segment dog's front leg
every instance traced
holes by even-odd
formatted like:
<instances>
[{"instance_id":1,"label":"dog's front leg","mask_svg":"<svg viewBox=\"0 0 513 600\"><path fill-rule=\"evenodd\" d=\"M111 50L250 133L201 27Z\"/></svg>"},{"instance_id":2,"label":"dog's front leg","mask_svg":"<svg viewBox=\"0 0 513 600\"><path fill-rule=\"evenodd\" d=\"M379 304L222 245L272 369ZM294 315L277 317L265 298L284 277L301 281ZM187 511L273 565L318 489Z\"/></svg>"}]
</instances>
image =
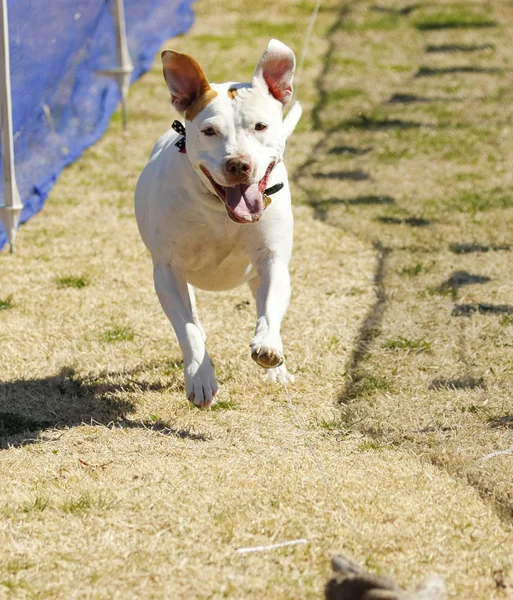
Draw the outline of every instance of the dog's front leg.
<instances>
[{"instance_id":1,"label":"dog's front leg","mask_svg":"<svg viewBox=\"0 0 513 600\"><path fill-rule=\"evenodd\" d=\"M187 284L184 277L166 264L157 264L154 273L155 290L165 313L174 328L184 359L185 388L188 399L200 408L210 408L212 401L218 390L213 364L205 348L204 335L194 322L192 306Z\"/></svg>"},{"instance_id":2,"label":"dog's front leg","mask_svg":"<svg viewBox=\"0 0 513 600\"><path fill-rule=\"evenodd\" d=\"M256 299L257 309L257 322L254 336L251 342L251 356L261 366L268 369L278 367L283 364L284 358L280 331L281 323L285 315L290 299L290 281L287 261L274 257L267 257L257 263L256 267L259 277L250 282L250 286Z\"/></svg>"}]
</instances>

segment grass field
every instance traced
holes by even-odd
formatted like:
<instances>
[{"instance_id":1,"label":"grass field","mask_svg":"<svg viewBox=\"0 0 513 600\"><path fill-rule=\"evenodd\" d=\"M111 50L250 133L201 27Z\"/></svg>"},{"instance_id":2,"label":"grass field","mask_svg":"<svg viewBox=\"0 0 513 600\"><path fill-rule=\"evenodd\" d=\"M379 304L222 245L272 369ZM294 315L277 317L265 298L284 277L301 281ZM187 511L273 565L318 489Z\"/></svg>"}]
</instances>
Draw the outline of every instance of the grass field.
<instances>
[{"instance_id":1,"label":"grass field","mask_svg":"<svg viewBox=\"0 0 513 600\"><path fill-rule=\"evenodd\" d=\"M444 577L450 598L483 600L513 598L513 454L495 454L513 446L513 101L511 44L513 20L510 3L499 0L464 2L326 1L322 5L297 91L305 114L286 151L295 201L296 235L291 271L294 296L282 330L288 365L297 378L289 392L316 454L343 507L331 497L289 409L283 387L263 382L262 371L248 356L255 311L249 290L198 294L199 308L222 390L214 410L200 413L185 400L180 350L153 290L151 261L137 233L132 204L135 183L157 138L174 119L158 62L130 91L128 128L124 131L117 113L106 136L62 174L43 211L19 231L16 254L0 253L0 548L0 598L92 599L322 598L332 553L343 551L375 572L392 575L405 587L431 571ZM247 80L271 36L281 39L299 54L314 2L199 1L191 32L165 45L194 55L212 81ZM239 554L236 549L300 539L308 543L265 552Z\"/></svg>"}]
</instances>

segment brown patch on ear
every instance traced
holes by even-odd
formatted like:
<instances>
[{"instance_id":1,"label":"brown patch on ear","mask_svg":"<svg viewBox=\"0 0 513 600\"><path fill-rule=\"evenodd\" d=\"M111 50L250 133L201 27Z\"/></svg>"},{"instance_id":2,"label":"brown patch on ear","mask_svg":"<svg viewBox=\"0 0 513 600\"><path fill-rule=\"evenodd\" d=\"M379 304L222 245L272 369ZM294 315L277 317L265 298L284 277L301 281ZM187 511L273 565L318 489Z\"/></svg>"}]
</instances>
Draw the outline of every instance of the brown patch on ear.
<instances>
[{"instance_id":1,"label":"brown patch on ear","mask_svg":"<svg viewBox=\"0 0 513 600\"><path fill-rule=\"evenodd\" d=\"M184 112L190 109L206 94L212 91L205 75L199 64L193 58L188 55L179 53L171 50L163 50L162 55L163 73L171 95L173 106L180 112Z\"/></svg>"},{"instance_id":2,"label":"brown patch on ear","mask_svg":"<svg viewBox=\"0 0 513 600\"><path fill-rule=\"evenodd\" d=\"M237 88L230 88L227 93L230 98L233 99L237 96L238 91Z\"/></svg>"},{"instance_id":3,"label":"brown patch on ear","mask_svg":"<svg viewBox=\"0 0 513 600\"><path fill-rule=\"evenodd\" d=\"M213 100L217 97L218 92L210 88L188 108L185 113L185 118L190 121L191 121Z\"/></svg>"}]
</instances>

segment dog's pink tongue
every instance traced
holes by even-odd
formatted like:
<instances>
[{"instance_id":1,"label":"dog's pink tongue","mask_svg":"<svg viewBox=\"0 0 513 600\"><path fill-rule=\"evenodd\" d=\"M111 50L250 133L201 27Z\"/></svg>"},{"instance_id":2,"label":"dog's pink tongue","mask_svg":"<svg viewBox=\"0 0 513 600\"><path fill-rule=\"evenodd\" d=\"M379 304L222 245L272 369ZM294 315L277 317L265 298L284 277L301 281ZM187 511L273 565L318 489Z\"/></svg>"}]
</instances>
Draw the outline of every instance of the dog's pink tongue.
<instances>
[{"instance_id":1,"label":"dog's pink tongue","mask_svg":"<svg viewBox=\"0 0 513 600\"><path fill-rule=\"evenodd\" d=\"M252 222L259 219L263 213L264 207L262 194L258 188L258 182L250 185L240 184L233 187L226 187L225 201L227 206L233 217L237 220L243 222Z\"/></svg>"}]
</instances>

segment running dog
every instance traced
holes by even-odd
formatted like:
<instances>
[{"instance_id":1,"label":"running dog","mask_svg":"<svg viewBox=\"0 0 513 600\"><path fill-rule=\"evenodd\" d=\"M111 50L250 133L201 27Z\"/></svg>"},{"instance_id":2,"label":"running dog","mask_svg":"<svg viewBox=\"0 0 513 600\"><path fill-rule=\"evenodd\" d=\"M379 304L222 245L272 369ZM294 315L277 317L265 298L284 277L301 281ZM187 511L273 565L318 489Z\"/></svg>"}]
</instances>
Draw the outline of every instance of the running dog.
<instances>
[{"instance_id":1,"label":"running dog","mask_svg":"<svg viewBox=\"0 0 513 600\"><path fill-rule=\"evenodd\" d=\"M210 408L218 390L214 367L205 347L205 334L196 310L194 287L214 291L230 289L247 282L256 300L257 318L255 333L250 344L252 358L268 371L270 378L287 381L293 378L285 369L280 329L290 299L290 285L288 267L292 249L293 219L287 173L283 160L286 141L293 131L301 115L301 107L297 102L283 120L283 107L291 100L295 60L292 50L277 40L271 40L256 67L251 83L210 84L198 63L188 55L166 50L162 54L163 71L171 96L172 106L185 117L185 126L177 121L157 142L136 186L135 211L140 234L152 257L155 289L163 309L174 329L183 353L186 397L199 408Z\"/></svg>"}]
</instances>

